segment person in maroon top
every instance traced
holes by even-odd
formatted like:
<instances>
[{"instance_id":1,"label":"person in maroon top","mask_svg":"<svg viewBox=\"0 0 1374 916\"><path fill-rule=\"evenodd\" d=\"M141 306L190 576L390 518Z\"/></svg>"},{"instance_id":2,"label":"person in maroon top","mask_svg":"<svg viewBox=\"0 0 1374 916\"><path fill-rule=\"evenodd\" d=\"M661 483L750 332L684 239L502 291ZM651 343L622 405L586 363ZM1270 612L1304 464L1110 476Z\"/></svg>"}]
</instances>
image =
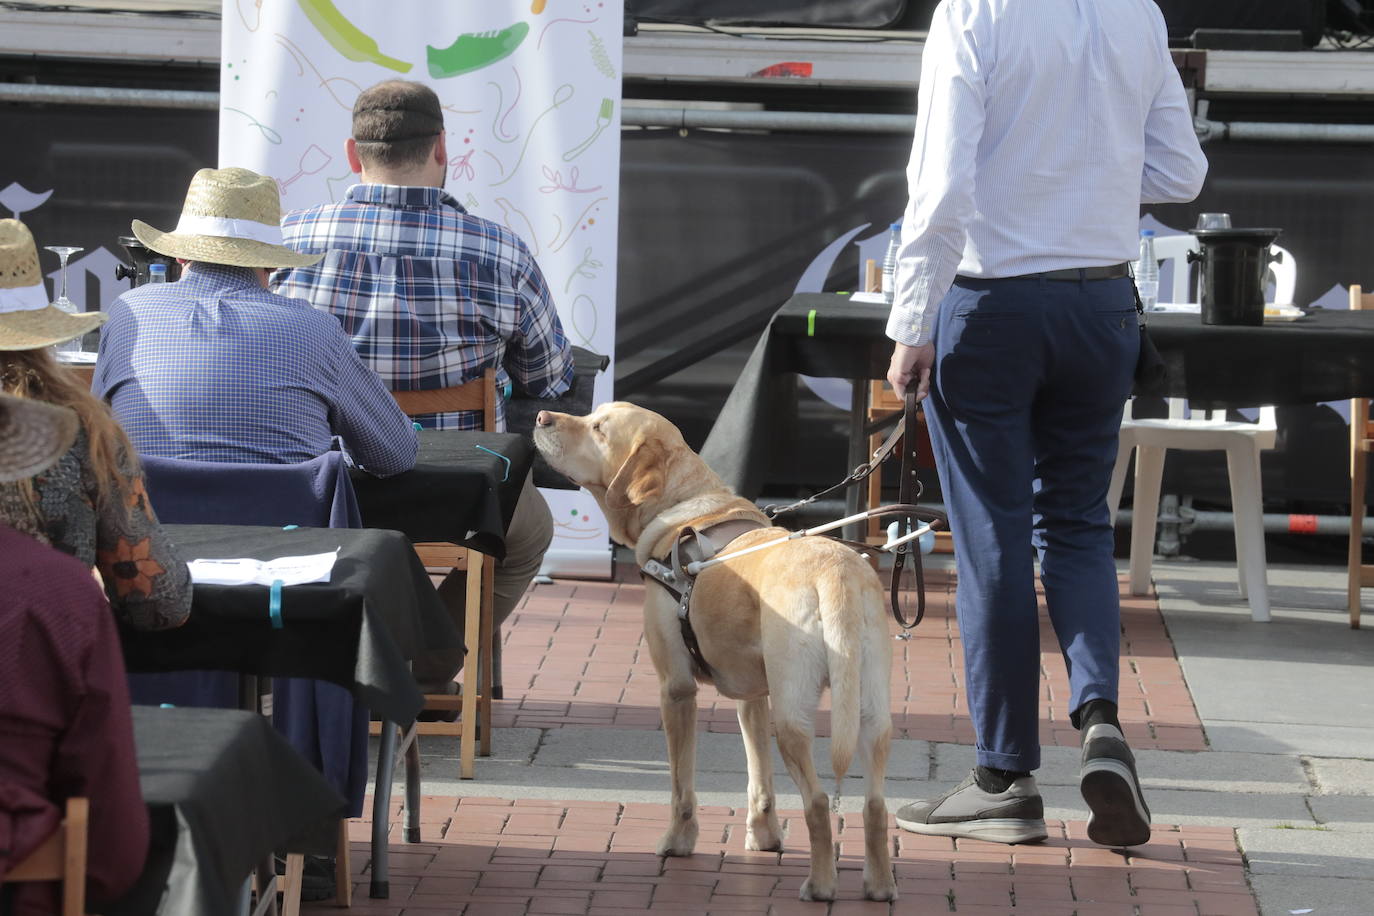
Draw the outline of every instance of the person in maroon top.
<instances>
[{"instance_id":1,"label":"person in maroon top","mask_svg":"<svg viewBox=\"0 0 1374 916\"><path fill-rule=\"evenodd\" d=\"M115 620L103 591L83 563L3 524L0 528L0 915L35 916L59 912L56 884L3 884L5 874L57 829L67 797L84 796L90 800L87 895L93 911L127 891L142 871L149 840L148 815L139 788L126 677ZM38 472L66 452L76 434L77 421L72 411L0 394L0 480L15 480Z\"/></svg>"}]
</instances>

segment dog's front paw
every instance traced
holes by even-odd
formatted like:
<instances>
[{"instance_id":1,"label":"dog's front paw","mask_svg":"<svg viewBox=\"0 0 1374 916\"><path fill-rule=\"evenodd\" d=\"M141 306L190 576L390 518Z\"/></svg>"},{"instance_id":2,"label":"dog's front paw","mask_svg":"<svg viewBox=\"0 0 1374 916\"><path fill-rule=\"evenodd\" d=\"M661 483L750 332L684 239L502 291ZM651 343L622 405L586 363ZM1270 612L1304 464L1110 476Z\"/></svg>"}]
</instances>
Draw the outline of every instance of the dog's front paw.
<instances>
[{"instance_id":1,"label":"dog's front paw","mask_svg":"<svg viewBox=\"0 0 1374 916\"><path fill-rule=\"evenodd\" d=\"M698 833L697 825L694 820L690 825L684 825L676 829L670 830L661 838L657 848L657 854L662 857L672 856L676 857L689 856L693 853Z\"/></svg>"},{"instance_id":2,"label":"dog's front paw","mask_svg":"<svg viewBox=\"0 0 1374 916\"><path fill-rule=\"evenodd\" d=\"M766 830L755 830L751 829L747 831L744 845L746 850L753 851L762 851L779 852L783 850L783 842L781 837Z\"/></svg>"},{"instance_id":3,"label":"dog's front paw","mask_svg":"<svg viewBox=\"0 0 1374 916\"><path fill-rule=\"evenodd\" d=\"M818 882L809 877L800 889L799 899L803 901L834 901L836 893L834 882L827 885Z\"/></svg>"},{"instance_id":4,"label":"dog's front paw","mask_svg":"<svg viewBox=\"0 0 1374 916\"><path fill-rule=\"evenodd\" d=\"M865 899L875 901L896 901L899 895L895 883L889 875L886 880L875 883L865 879L863 887L863 895Z\"/></svg>"}]
</instances>

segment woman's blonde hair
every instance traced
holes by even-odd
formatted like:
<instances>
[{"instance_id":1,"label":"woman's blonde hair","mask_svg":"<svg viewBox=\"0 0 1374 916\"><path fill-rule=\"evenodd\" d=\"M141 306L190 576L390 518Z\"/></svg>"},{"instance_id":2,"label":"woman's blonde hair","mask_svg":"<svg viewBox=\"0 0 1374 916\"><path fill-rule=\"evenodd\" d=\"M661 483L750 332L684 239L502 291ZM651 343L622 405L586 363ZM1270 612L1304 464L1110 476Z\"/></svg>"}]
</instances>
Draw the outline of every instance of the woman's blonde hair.
<instances>
[{"instance_id":1,"label":"woman's blonde hair","mask_svg":"<svg viewBox=\"0 0 1374 916\"><path fill-rule=\"evenodd\" d=\"M0 387L7 393L70 408L76 413L87 438L90 462L96 485L98 503L105 503L111 489L128 478L129 473L137 467L136 453L125 432L113 416L107 404L92 394L81 377L58 363L48 347L30 350L0 351ZM18 484L29 506L37 510L31 481L23 481Z\"/></svg>"}]
</instances>

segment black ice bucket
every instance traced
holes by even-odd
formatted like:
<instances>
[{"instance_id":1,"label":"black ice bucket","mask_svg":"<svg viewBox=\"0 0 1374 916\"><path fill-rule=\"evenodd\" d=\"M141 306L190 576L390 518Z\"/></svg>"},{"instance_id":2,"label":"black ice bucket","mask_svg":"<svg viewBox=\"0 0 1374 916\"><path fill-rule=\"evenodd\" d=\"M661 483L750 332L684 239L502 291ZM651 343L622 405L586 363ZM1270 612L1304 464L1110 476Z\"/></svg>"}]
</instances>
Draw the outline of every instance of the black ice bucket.
<instances>
[{"instance_id":1,"label":"black ice bucket","mask_svg":"<svg viewBox=\"0 0 1374 916\"><path fill-rule=\"evenodd\" d=\"M1200 262L1200 298L1202 323L1209 325L1238 325L1261 326L1264 319L1264 284L1268 266L1272 258L1270 246L1281 233L1280 229L1266 228L1193 229L1192 234L1198 238L1202 250L1188 255L1189 262Z\"/></svg>"},{"instance_id":2,"label":"black ice bucket","mask_svg":"<svg viewBox=\"0 0 1374 916\"><path fill-rule=\"evenodd\" d=\"M123 264L116 266L115 279L132 278L134 288L149 282L149 264L160 263L167 266L167 282L173 282L179 279L181 269L175 258L159 254L149 249L133 236L123 236L118 239L120 245L126 249L134 264L132 269Z\"/></svg>"}]
</instances>

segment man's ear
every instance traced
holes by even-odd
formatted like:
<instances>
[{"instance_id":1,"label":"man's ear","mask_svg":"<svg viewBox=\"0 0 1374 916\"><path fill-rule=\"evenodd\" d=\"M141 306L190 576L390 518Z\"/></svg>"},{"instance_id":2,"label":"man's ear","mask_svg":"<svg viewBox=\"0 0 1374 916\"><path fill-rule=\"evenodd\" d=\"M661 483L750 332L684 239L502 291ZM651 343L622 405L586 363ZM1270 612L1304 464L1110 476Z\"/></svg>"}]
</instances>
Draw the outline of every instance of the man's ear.
<instances>
[{"instance_id":1,"label":"man's ear","mask_svg":"<svg viewBox=\"0 0 1374 916\"><path fill-rule=\"evenodd\" d=\"M618 509L633 508L658 497L663 491L666 480L667 449L659 439L639 439L605 490L607 507Z\"/></svg>"},{"instance_id":2,"label":"man's ear","mask_svg":"<svg viewBox=\"0 0 1374 916\"><path fill-rule=\"evenodd\" d=\"M446 133L441 131L438 135L433 150L433 158L435 163L447 169L448 157L446 147Z\"/></svg>"},{"instance_id":3,"label":"man's ear","mask_svg":"<svg viewBox=\"0 0 1374 916\"><path fill-rule=\"evenodd\" d=\"M345 153L347 161L351 171L356 174L361 174L362 170L362 164L358 156L356 142L354 138L350 137L345 140Z\"/></svg>"}]
</instances>

